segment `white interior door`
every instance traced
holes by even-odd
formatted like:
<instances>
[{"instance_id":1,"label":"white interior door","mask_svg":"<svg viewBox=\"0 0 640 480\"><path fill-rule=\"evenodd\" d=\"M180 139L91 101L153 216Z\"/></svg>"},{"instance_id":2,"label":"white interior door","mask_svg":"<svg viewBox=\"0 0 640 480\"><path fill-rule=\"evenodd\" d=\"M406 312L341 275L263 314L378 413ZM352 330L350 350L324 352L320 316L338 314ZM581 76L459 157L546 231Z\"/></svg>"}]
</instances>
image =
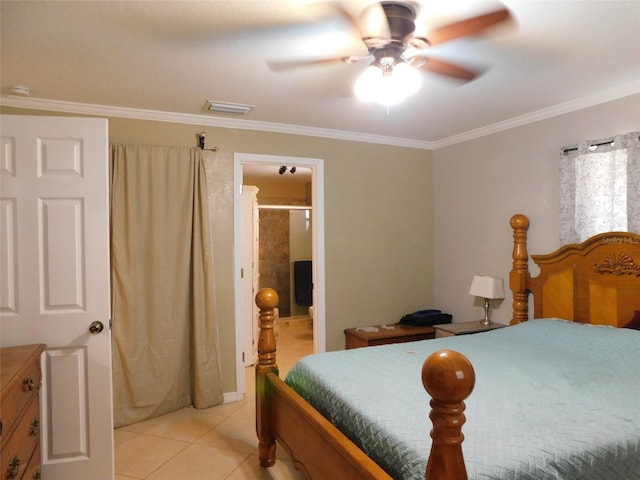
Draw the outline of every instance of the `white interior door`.
<instances>
[{"instance_id":1,"label":"white interior door","mask_svg":"<svg viewBox=\"0 0 640 480\"><path fill-rule=\"evenodd\" d=\"M113 480L113 426L112 413L109 269L108 164L108 135L106 119L85 119L3 115L0 124L1 230L0 246L1 318L0 336L2 346L38 343L48 344L42 360L43 384L41 391L42 419L42 478L49 480L78 479Z\"/></svg>"},{"instance_id":2,"label":"white interior door","mask_svg":"<svg viewBox=\"0 0 640 480\"><path fill-rule=\"evenodd\" d=\"M242 267L241 277L243 293L243 308L242 313L244 320L244 367L253 366L257 358L257 307L254 299L257 292L258 278L258 237L257 198L258 188L254 186L243 186L242 196L243 222L242 247Z\"/></svg>"}]
</instances>

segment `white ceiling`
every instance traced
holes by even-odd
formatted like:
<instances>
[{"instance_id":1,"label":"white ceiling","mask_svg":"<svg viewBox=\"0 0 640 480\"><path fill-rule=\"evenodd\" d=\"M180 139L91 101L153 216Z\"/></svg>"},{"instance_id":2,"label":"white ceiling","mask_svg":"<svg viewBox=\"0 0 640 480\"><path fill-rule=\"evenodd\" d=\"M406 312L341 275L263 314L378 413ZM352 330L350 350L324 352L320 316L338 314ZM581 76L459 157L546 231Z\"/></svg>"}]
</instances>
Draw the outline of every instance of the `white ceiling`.
<instances>
[{"instance_id":1,"label":"white ceiling","mask_svg":"<svg viewBox=\"0 0 640 480\"><path fill-rule=\"evenodd\" d=\"M191 123L309 134L429 148L474 135L640 92L640 1L566 1L503 0L515 20L477 37L457 40L432 48L431 56L489 70L479 78L464 85L424 72L422 90L403 104L390 108L360 102L351 95L351 86L367 62L310 67L277 73L266 67L269 60L313 59L367 53L352 26L326 1L295 0L179 1L1 1L0 6L1 72L2 104L13 106L181 121ZM432 26L457 20L483 9L495 7L496 2L420 1L424 21ZM247 116L214 115L204 110L207 99L256 105ZM10 96L11 86L27 86L31 92L30 98Z\"/></svg>"}]
</instances>

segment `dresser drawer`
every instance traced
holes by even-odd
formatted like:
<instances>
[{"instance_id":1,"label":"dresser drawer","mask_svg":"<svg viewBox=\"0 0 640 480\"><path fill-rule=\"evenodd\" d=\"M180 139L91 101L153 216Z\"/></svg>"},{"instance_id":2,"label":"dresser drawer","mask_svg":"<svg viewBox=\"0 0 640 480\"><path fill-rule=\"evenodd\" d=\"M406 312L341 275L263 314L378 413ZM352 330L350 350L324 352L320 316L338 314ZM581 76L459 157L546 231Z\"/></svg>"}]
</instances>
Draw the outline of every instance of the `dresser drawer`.
<instances>
[{"instance_id":1,"label":"dresser drawer","mask_svg":"<svg viewBox=\"0 0 640 480\"><path fill-rule=\"evenodd\" d=\"M2 451L2 456L3 474L7 476L1 479L20 479L28 465L34 452L37 448L39 443L40 422L39 411L39 400L37 396L33 395L25 413L20 419L15 430L7 442ZM15 476L10 476L9 471L17 472Z\"/></svg>"},{"instance_id":2,"label":"dresser drawer","mask_svg":"<svg viewBox=\"0 0 640 480\"><path fill-rule=\"evenodd\" d=\"M0 462L0 480L38 480L40 476L40 451L39 447L40 437L39 392L41 384L40 356L47 346L42 344L0 348L0 383L1 387L0 404L0 415L2 422Z\"/></svg>"},{"instance_id":3,"label":"dresser drawer","mask_svg":"<svg viewBox=\"0 0 640 480\"><path fill-rule=\"evenodd\" d=\"M25 470L23 480L40 480L41 478L40 448L40 446L38 445L31 458L28 465Z\"/></svg>"},{"instance_id":4,"label":"dresser drawer","mask_svg":"<svg viewBox=\"0 0 640 480\"><path fill-rule=\"evenodd\" d=\"M28 366L23 373L13 383L11 388L2 398L1 414L3 423L1 439L3 443L7 435L11 434L20 415L29 402L33 397L37 398L39 389L41 384L41 374L39 361Z\"/></svg>"}]
</instances>

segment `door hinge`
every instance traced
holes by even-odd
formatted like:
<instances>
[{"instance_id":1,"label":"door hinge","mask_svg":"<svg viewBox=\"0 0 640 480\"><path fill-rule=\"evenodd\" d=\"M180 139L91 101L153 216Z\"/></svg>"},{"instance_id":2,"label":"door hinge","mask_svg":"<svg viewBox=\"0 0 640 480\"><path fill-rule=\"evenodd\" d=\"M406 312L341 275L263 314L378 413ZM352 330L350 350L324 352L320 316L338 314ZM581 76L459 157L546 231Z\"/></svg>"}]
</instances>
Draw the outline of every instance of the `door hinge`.
<instances>
[{"instance_id":1,"label":"door hinge","mask_svg":"<svg viewBox=\"0 0 640 480\"><path fill-rule=\"evenodd\" d=\"M244 277L244 270L245 269L241 268L241 279L245 278Z\"/></svg>"},{"instance_id":2,"label":"door hinge","mask_svg":"<svg viewBox=\"0 0 640 480\"><path fill-rule=\"evenodd\" d=\"M242 361L244 364L245 360L245 352L242 352Z\"/></svg>"}]
</instances>

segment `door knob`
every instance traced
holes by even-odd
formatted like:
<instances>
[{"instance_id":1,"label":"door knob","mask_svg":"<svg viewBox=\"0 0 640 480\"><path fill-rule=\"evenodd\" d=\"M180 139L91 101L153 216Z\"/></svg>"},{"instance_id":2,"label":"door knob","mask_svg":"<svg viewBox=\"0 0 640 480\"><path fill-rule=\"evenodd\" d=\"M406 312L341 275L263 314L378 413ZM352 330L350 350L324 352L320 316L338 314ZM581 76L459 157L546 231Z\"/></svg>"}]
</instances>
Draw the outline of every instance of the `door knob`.
<instances>
[{"instance_id":1,"label":"door knob","mask_svg":"<svg viewBox=\"0 0 640 480\"><path fill-rule=\"evenodd\" d=\"M95 321L90 324L89 328L89 332L92 334L98 334L102 332L104 328L104 326L102 322L98 321Z\"/></svg>"}]
</instances>

